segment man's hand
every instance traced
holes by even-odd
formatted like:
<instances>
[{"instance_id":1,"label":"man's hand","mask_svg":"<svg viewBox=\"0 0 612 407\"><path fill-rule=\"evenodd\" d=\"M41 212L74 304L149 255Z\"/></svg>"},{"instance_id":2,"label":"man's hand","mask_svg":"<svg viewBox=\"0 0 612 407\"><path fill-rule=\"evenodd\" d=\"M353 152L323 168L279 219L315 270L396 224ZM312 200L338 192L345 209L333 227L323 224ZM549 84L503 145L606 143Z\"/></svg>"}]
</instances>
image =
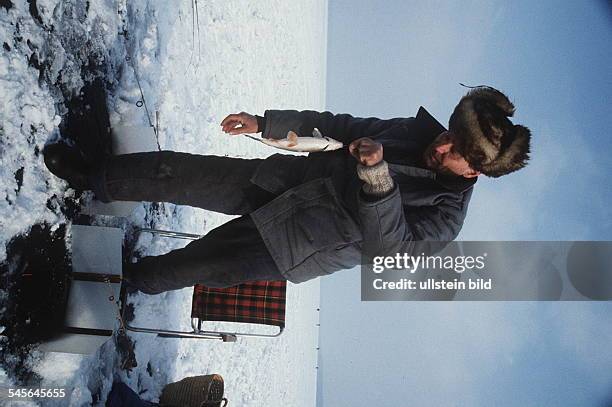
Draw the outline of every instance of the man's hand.
<instances>
[{"instance_id":1,"label":"man's hand","mask_svg":"<svg viewBox=\"0 0 612 407\"><path fill-rule=\"evenodd\" d=\"M349 153L353 156L363 165L368 166L373 166L379 163L383 160L383 145L369 138L361 138L352 142L349 146Z\"/></svg>"},{"instance_id":2,"label":"man's hand","mask_svg":"<svg viewBox=\"0 0 612 407\"><path fill-rule=\"evenodd\" d=\"M241 112L237 114L230 114L221 122L222 130L226 133L233 135L241 134L246 133L256 133L258 130L258 125L257 120L255 116L245 112Z\"/></svg>"}]
</instances>

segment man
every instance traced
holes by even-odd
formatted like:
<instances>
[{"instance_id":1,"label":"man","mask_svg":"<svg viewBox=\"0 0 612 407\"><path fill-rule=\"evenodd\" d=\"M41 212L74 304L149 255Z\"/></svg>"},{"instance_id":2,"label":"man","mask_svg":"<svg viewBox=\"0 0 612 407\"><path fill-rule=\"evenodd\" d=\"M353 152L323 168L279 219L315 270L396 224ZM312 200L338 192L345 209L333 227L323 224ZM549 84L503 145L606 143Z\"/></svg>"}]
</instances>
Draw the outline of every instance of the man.
<instances>
[{"instance_id":1,"label":"man","mask_svg":"<svg viewBox=\"0 0 612 407\"><path fill-rule=\"evenodd\" d=\"M221 123L223 131L230 134L262 132L264 138L284 138L289 130L308 136L316 126L322 134L343 142L349 148L329 152L311 153L308 157L278 154L262 159L251 160L170 152L140 153L111 157L103 168L92 170L71 151L50 151L45 158L50 170L76 187L91 188L102 201L121 200L164 201L194 206L239 217L211 231L203 238L164 255L147 257L125 267L124 278L142 292L153 294L201 283L215 287L231 286L245 281L286 279L298 283L364 263L370 256L414 251L417 242L451 241L456 237L463 223L474 184L480 174L496 177L518 170L527 164L531 134L527 128L510 122L515 107L504 94L490 86L471 89L460 101L451 116L448 131L421 107L415 117L384 120L373 118L356 118L346 114L268 110L263 118L245 113L228 115Z\"/></svg>"}]
</instances>

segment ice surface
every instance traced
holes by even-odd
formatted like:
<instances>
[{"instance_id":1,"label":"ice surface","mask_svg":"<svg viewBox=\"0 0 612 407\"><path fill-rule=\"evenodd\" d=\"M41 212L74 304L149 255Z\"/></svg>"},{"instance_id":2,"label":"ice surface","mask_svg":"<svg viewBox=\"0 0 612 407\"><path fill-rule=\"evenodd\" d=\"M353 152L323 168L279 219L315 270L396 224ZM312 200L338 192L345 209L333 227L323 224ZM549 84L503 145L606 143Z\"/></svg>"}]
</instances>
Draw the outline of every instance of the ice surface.
<instances>
[{"instance_id":1,"label":"ice surface","mask_svg":"<svg viewBox=\"0 0 612 407\"><path fill-rule=\"evenodd\" d=\"M0 188L4 196L0 201L0 261L6 259L5 246L12 236L25 232L35 223L61 224L65 218L56 202L75 194L45 169L41 152L47 140L59 137L58 125L66 111L65 97L78 94L89 75L81 70L82 62L90 60L108 69L108 79L115 91L108 98L111 126L149 126L144 109L134 106L141 98L136 79L143 88L152 122L159 111L159 140L162 148L193 153L262 158L277 151L241 137L230 137L221 133L219 124L225 115L241 111L262 114L267 108L318 109L324 108L326 1L226 1L198 1L198 27L193 30L193 1L133 0L70 1L38 0L36 16L31 16L27 0L14 0L11 10L0 9L0 50ZM235 406L311 406L315 404L316 358L319 286L317 281L288 288L287 331L278 339L241 339L235 344L198 340L159 339L148 335L134 335L138 365L129 375L118 369L114 342L106 343L95 356L84 356L36 352L31 355L31 368L43 378L42 386L70 386L70 401L46 401L44 405L90 405L94 399L102 405L114 378L120 378L148 399L155 400L164 384L191 375L219 373L226 379L226 394ZM152 211L150 204L140 204L128 219L137 225L154 224L159 227L203 234L229 218L202 210L165 204ZM132 299L136 306L136 323L155 323L188 326L191 291L185 290L149 297L137 294ZM163 252L176 246L175 242L153 240L146 243L150 252ZM1 382L11 382L10 372L0 371ZM44 74L36 67L45 62ZM129 36L119 35L125 27Z\"/></svg>"}]
</instances>

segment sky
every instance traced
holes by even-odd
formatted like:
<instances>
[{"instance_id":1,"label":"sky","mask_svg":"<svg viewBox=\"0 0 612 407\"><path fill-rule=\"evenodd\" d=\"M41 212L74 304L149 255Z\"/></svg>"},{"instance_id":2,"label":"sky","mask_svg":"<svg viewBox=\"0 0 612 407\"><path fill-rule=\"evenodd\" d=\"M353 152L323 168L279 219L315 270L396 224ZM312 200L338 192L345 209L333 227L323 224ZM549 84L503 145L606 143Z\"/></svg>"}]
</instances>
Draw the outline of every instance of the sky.
<instances>
[{"instance_id":1,"label":"sky","mask_svg":"<svg viewBox=\"0 0 612 407\"><path fill-rule=\"evenodd\" d=\"M612 111L612 12L604 1L463 1L402 1L328 0L327 110L384 118L413 116L422 104L444 125L465 89L458 84L494 86L508 94L516 105L515 122L529 126L533 135L531 162L525 170L497 179L479 178L460 237L464 240L612 240L612 168L610 164ZM318 407L353 405L468 406L556 406L560 405L605 406L612 402L612 324L610 303L361 303L358 270L349 270L321 279L321 324Z\"/></svg>"}]
</instances>

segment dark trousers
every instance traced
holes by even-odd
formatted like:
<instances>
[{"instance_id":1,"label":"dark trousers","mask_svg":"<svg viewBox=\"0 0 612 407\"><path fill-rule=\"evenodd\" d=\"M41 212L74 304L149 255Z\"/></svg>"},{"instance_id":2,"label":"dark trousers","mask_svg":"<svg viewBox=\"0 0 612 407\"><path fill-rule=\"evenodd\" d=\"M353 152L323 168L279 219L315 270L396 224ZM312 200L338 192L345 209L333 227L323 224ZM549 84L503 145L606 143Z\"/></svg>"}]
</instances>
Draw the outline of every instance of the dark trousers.
<instances>
[{"instance_id":1,"label":"dark trousers","mask_svg":"<svg viewBox=\"0 0 612 407\"><path fill-rule=\"evenodd\" d=\"M130 154L112 157L105 167L104 172L94 180L94 190L99 198L105 201L117 200L166 202L197 207L230 215L241 215L181 249L174 250L164 255L145 257L136 263L126 265L124 272L126 279L140 291L151 294L192 286L199 283L214 287L227 287L253 280L280 280L284 279L267 249L249 214L276 197L251 183L250 179L262 160L197 155L165 151Z\"/></svg>"}]
</instances>

